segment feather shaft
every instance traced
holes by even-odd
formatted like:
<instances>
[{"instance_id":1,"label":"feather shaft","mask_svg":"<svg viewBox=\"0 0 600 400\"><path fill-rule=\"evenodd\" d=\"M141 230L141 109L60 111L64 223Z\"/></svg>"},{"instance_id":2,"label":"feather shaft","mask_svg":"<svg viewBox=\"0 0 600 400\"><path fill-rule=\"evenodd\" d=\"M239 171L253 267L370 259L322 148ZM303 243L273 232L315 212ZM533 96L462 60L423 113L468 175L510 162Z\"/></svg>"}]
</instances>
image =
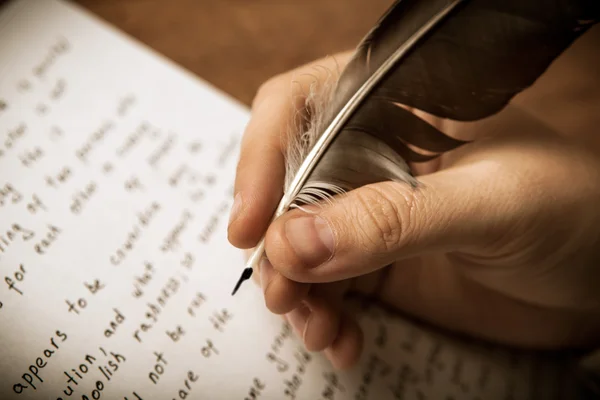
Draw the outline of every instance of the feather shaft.
<instances>
[{"instance_id":1,"label":"feather shaft","mask_svg":"<svg viewBox=\"0 0 600 400\"><path fill-rule=\"evenodd\" d=\"M454 0L433 17L427 24L423 26L406 42L395 51L393 55L389 58L374 72L354 95L350 99L339 112L326 129L300 167L289 189L285 194L278 208L279 213L285 212L298 193L333 140L342 127L380 81L415 45L424 36L456 7L465 0ZM276 218L280 215L276 211Z\"/></svg>"},{"instance_id":2,"label":"feather shaft","mask_svg":"<svg viewBox=\"0 0 600 400\"><path fill-rule=\"evenodd\" d=\"M343 126L364 100L388 72L426 35L456 7L465 0L452 0L426 23L422 26L381 65L366 81L344 106L331 122L309 153L307 157L301 165L292 182L289 189L285 192L275 212L271 222L287 211L323 155ZM247 261L246 266L233 294L237 291L243 281L250 278L253 270L257 267L265 251L265 238L263 237Z\"/></svg>"}]
</instances>

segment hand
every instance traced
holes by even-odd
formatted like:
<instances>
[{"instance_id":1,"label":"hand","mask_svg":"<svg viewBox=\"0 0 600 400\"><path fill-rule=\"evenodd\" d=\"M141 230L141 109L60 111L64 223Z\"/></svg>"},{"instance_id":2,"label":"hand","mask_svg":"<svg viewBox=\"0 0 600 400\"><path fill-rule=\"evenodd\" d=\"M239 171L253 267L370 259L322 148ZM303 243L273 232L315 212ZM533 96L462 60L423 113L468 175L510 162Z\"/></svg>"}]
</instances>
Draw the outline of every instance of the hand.
<instances>
[{"instance_id":1,"label":"hand","mask_svg":"<svg viewBox=\"0 0 600 400\"><path fill-rule=\"evenodd\" d=\"M333 70L349 58L345 53L336 60L322 60L270 80L260 90L253 104L252 118L243 139L235 186L235 203L229 228L229 241L239 248L253 248L266 230L266 257L258 269L267 307L275 313L284 314L310 351L323 351L336 368L351 366L361 354L362 334L354 318L342 312L342 298L350 291L372 294L401 311L458 332L512 345L542 348L600 345L600 157L577 140L556 133L515 106L482 123L460 124L421 115L453 136L477 140L430 163L412 166L422 184L417 190L401 183L385 182L362 187L340 197L333 205L318 208L315 216L292 210L267 226L281 195L284 170L281 135L301 110L308 87L323 78L314 65Z\"/></svg>"}]
</instances>

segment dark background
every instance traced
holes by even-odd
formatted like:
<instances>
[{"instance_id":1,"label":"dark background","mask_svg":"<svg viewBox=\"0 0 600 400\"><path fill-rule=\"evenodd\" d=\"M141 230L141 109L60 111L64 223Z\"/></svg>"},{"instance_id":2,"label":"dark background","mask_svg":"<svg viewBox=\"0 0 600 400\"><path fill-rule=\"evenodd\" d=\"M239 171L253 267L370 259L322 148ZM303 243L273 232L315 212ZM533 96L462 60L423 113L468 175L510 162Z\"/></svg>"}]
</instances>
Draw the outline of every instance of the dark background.
<instances>
[{"instance_id":1,"label":"dark background","mask_svg":"<svg viewBox=\"0 0 600 400\"><path fill-rule=\"evenodd\" d=\"M246 104L250 103L259 85L269 77L315 59L354 47L393 2L393 0L75 0L79 4L193 72Z\"/></svg>"}]
</instances>

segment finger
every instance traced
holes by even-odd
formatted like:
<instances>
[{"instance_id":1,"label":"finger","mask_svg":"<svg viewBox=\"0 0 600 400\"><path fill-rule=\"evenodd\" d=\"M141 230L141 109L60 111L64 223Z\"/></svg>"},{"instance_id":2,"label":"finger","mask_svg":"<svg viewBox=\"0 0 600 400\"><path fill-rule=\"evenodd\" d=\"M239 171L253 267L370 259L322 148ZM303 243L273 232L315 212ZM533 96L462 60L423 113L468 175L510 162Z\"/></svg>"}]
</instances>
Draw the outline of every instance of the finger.
<instances>
[{"instance_id":1,"label":"finger","mask_svg":"<svg viewBox=\"0 0 600 400\"><path fill-rule=\"evenodd\" d=\"M295 282L287 278L274 270L271 264L267 258L263 258L259 265L259 269L260 283L263 290L266 305L269 310L276 314L285 314L300 306L302 301L306 298L310 289L310 284Z\"/></svg>"},{"instance_id":2,"label":"finger","mask_svg":"<svg viewBox=\"0 0 600 400\"><path fill-rule=\"evenodd\" d=\"M287 314L288 320L309 351L322 351L331 345L337 338L339 333L342 311L342 302L344 295L350 287L352 281L343 281L334 283L317 285L313 286L309 295L304 299L299 307Z\"/></svg>"},{"instance_id":3,"label":"finger","mask_svg":"<svg viewBox=\"0 0 600 400\"><path fill-rule=\"evenodd\" d=\"M338 335L340 320L340 312L324 302L322 298L311 296L305 300L301 306L288 313L287 316L290 323L297 335L303 342L307 350L312 352L321 351L328 347Z\"/></svg>"},{"instance_id":4,"label":"finger","mask_svg":"<svg viewBox=\"0 0 600 400\"><path fill-rule=\"evenodd\" d=\"M242 141L240 156L236 173L234 192L234 203L231 210L228 231L229 241L234 245L241 248L248 248L256 245L267 225L281 195L285 170L280 135L288 120L292 118L293 110L288 91L284 89L282 80L278 89L273 86L261 91Z\"/></svg>"},{"instance_id":5,"label":"finger","mask_svg":"<svg viewBox=\"0 0 600 400\"><path fill-rule=\"evenodd\" d=\"M303 299L305 299L310 289L311 284L300 283L292 281L275 271L267 259L263 258L252 275L252 279L263 291L266 306L271 312L285 316L285 314L300 306ZM246 250L246 259L250 256L251 251Z\"/></svg>"},{"instance_id":6,"label":"finger","mask_svg":"<svg viewBox=\"0 0 600 400\"><path fill-rule=\"evenodd\" d=\"M540 147L540 137L534 135L526 141L521 137L503 132L504 136L496 140L482 140L457 151L454 163L446 169L420 178L421 183L416 189L402 183L384 182L359 188L339 197L332 205L325 205L310 214L298 209L286 213L270 226L266 236L266 253L275 269L294 281L315 283L336 281L370 273L397 260L432 252L469 251L479 253L497 250L502 238L527 222L542 209L543 196L539 196L540 190L558 194L565 193L555 175L545 172L550 168L556 169L556 165L566 165L564 144L547 140Z\"/></svg>"},{"instance_id":7,"label":"finger","mask_svg":"<svg viewBox=\"0 0 600 400\"><path fill-rule=\"evenodd\" d=\"M335 340L324 352L326 356L331 362L335 369L346 369L355 365L358 361L362 352L364 344L364 339L362 330L355 320L351 317L344 314L341 319L339 332Z\"/></svg>"},{"instance_id":8,"label":"finger","mask_svg":"<svg viewBox=\"0 0 600 400\"><path fill-rule=\"evenodd\" d=\"M467 166L421 177L421 186L416 189L401 183L385 182L356 189L341 197L332 206L324 206L315 214L308 214L300 210L294 210L285 214L271 225L266 235L266 253L275 269L294 281L315 283L336 281L369 273L387 265L398 259L412 256L427 251L455 250L465 246L483 245L490 236L487 231L492 227L496 227L508 217L494 209L494 200L498 200L502 204L507 194L498 193L499 198L494 199L482 186L489 186L483 173Z\"/></svg>"},{"instance_id":9,"label":"finger","mask_svg":"<svg viewBox=\"0 0 600 400\"><path fill-rule=\"evenodd\" d=\"M266 230L277 204L281 197L285 174L284 155L284 137L290 127L299 125L305 116L305 99L312 85L320 83L330 75L329 71L337 69L337 60L331 59L321 60L275 78L269 81L261 87L253 103L253 111L242 140L240 156L237 168L234 191L234 204L231 211L228 233L230 242L237 247L246 248L255 246Z\"/></svg>"}]
</instances>

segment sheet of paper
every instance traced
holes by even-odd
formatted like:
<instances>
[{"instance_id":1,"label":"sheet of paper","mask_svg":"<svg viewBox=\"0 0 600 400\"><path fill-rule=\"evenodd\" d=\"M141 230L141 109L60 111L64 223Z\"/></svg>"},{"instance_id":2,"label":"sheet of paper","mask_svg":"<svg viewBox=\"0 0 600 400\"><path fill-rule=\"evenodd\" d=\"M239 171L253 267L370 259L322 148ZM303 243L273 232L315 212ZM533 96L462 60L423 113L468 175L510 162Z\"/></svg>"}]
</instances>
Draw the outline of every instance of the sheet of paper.
<instances>
[{"instance_id":1,"label":"sheet of paper","mask_svg":"<svg viewBox=\"0 0 600 400\"><path fill-rule=\"evenodd\" d=\"M54 0L23 0L11 2L0 11L0 201L0 392L2 399L318 399L493 399L563 398L566 362L466 343L437 334L375 308L362 310L367 346L360 366L345 373L333 371L323 357L306 352L281 319L266 312L259 290L248 284L234 299L229 294L243 266L243 255L227 243L225 231L240 136L249 116L247 110L224 95L72 5Z\"/></svg>"}]
</instances>

